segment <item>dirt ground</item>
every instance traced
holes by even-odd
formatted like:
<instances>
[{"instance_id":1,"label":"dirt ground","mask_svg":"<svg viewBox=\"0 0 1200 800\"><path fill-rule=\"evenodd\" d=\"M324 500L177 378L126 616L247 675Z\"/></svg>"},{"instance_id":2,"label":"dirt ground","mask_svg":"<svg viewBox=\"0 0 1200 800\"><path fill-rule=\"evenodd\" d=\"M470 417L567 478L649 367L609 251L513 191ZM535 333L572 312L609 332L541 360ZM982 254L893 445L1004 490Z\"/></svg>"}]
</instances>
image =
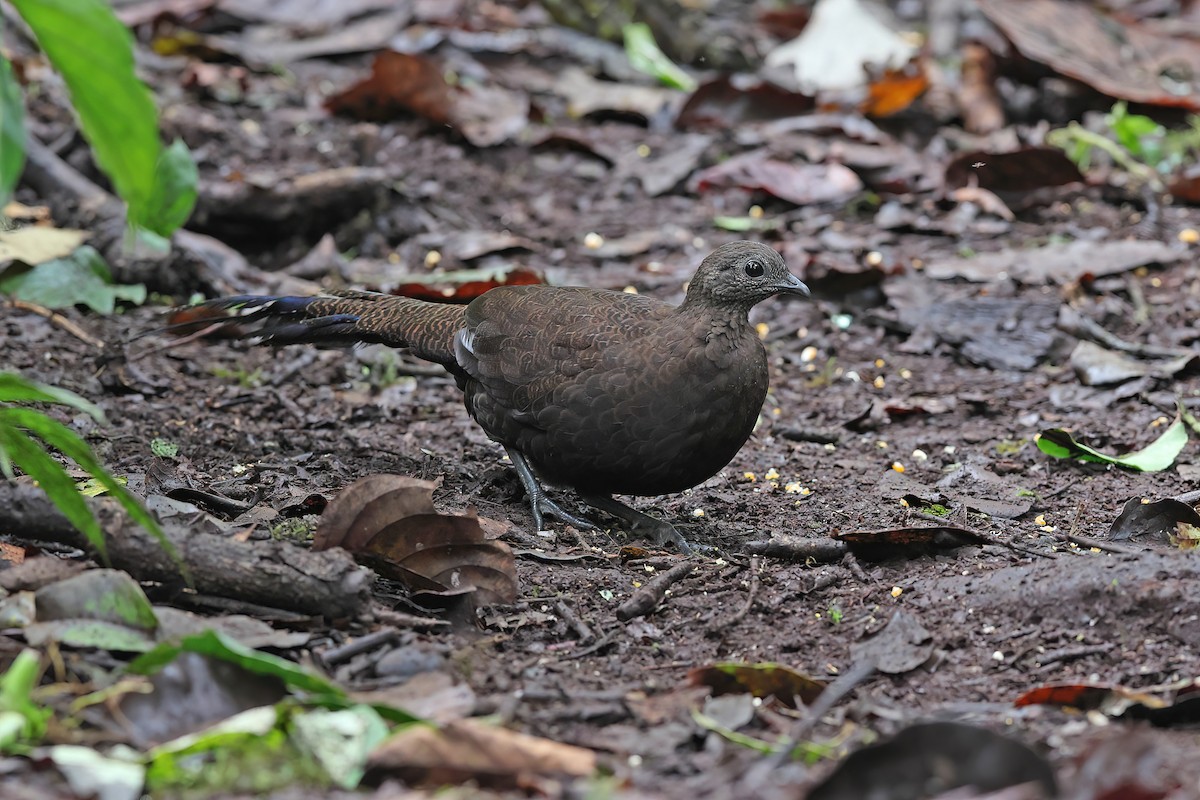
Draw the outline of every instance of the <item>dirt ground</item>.
<instances>
[{"instance_id":1,"label":"dirt ground","mask_svg":"<svg viewBox=\"0 0 1200 800\"><path fill-rule=\"evenodd\" d=\"M518 265L540 270L553 283L635 290L674 302L702 255L739 235L715 229L712 219L760 206L782 229L750 234L777 247L815 292L812 300L773 299L755 309L771 358L771 391L755 434L721 474L681 495L633 500L637 508L676 522L690 542L710 548L651 615L620 622L614 610L647 580L683 559L677 553L639 551L623 531L538 533L502 452L466 416L453 381L382 350L257 349L213 340L178 343L154 331L175 296L105 318L75 310L66 316L131 360L137 380L116 391L95 349L46 319L11 309L0 311L0 365L95 400L109 417L106 427L75 419L110 469L140 493L154 493L165 479L279 511L314 493L330 497L358 477L383 471L441 481L434 500L442 512L470 510L512 526L504 538L518 551L519 602L483 610L476 632L405 634L403 646L427 655L475 693L474 714L495 714L515 730L596 749L627 797L796 797L830 773L844 754L919 720L962 721L1009 734L1048 758L1067 797L1200 797L1196 730L1012 701L1039 685L1095 683L1148 690L1200 677L1200 613L1195 600L1196 558L1156 534L1112 543L1109 528L1130 498L1168 499L1197 489L1200 459L1190 444L1170 470L1147 474L1047 457L1033 443L1038 432L1063 427L1104 453L1129 452L1152 442L1182 405L1200 406L1200 375L1190 367L1116 384L1084 386L1070 359L1079 339L1060 316L1069 308L1128 342L1191 349L1199 338L1200 272L1192 250L1084 280L938 278L938 264L1069 241L1176 243L1185 229L1200 229L1200 210L1167 204L1151 222L1137 196L1079 183L1018 208L1012 223L986 215L952 226L963 206L918 193L882 199L937 225L880 226L879 203L793 204L736 188L647 195L634 173L582 147L521 141L480 148L420 119L368 124L329 117L310 100L321 81L342 85L366 62L299 65L290 79L251 73L249 95L274 98L274 104L222 103L178 88L166 65L155 65L168 133L182 136L197 154L207 187L236 172L276 179L339 166L379 166L389 178L333 205L303 204L272 222L222 212L217 192L206 191L196 228L224 237L266 269L294 263L328 233L352 260L309 276L321 283L426 271L428 251L442 251L447 269ZM909 669L871 672L810 727L809 741L831 745L830 757L761 772L762 754L697 725L692 708L769 742L792 728L795 714L773 702L733 710L689 687L689 670L718 662L778 662L816 679L833 680L862 661L860 643L883 630L898 612L925 631L913 641L928 654ZM986 544L806 559L781 550L847 533L949 525L986 536ZM645 144L654 154L675 147L678 132L583 118L556 126L619 151ZM373 629L360 621L340 629L317 626L315 654ZM334 674L349 686L374 681L373 661L363 658ZM465 258L461 235L521 239ZM704 164L736 151L736 131L725 131L706 146ZM629 245L628 254L589 247L588 233ZM154 438L179 445L175 460L151 455ZM904 119L888 123L898 141L911 142Z\"/></svg>"}]
</instances>

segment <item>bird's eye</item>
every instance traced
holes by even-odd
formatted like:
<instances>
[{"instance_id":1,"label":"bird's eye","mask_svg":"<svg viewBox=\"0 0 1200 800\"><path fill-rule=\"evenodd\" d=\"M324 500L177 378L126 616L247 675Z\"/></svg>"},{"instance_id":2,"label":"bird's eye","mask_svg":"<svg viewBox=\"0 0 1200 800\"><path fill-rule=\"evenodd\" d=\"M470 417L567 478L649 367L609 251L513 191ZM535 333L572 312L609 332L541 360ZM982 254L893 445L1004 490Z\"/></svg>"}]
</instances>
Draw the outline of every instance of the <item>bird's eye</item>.
<instances>
[{"instance_id":1,"label":"bird's eye","mask_svg":"<svg viewBox=\"0 0 1200 800\"><path fill-rule=\"evenodd\" d=\"M750 260L745 265L744 270L746 275L752 278L757 278L763 276L765 273L765 268L761 262L757 260Z\"/></svg>"}]
</instances>

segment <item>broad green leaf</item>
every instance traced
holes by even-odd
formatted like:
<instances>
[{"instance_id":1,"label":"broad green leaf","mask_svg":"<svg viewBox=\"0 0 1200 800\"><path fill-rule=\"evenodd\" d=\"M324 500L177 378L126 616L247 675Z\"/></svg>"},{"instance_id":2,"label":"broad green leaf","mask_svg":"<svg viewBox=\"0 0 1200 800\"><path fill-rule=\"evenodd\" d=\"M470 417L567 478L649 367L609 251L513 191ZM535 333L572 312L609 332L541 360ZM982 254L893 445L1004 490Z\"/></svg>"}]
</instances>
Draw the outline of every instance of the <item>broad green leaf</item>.
<instances>
[{"instance_id":1,"label":"broad green leaf","mask_svg":"<svg viewBox=\"0 0 1200 800\"><path fill-rule=\"evenodd\" d=\"M667 86L690 92L696 88L696 82L690 75L675 64L663 53L657 44L649 26L643 23L633 23L624 26L623 31L626 53L634 69L654 77Z\"/></svg>"},{"instance_id":2,"label":"broad green leaf","mask_svg":"<svg viewBox=\"0 0 1200 800\"><path fill-rule=\"evenodd\" d=\"M24 109L21 92L9 61L0 54L0 208L6 203L17 183L23 170L25 155Z\"/></svg>"},{"instance_id":3,"label":"broad green leaf","mask_svg":"<svg viewBox=\"0 0 1200 800\"><path fill-rule=\"evenodd\" d=\"M190 216L197 200L198 171L189 150L182 140L176 139L169 147L163 150L157 164L154 189L149 210L150 217L146 223L147 229L163 235L168 235L184 225Z\"/></svg>"},{"instance_id":4,"label":"broad green leaf","mask_svg":"<svg viewBox=\"0 0 1200 800\"><path fill-rule=\"evenodd\" d=\"M95 249L85 245L66 258L56 259L16 273L10 270L0 277L0 293L53 309L62 309L84 304L100 314L112 314L118 299L137 304L144 302L147 293L143 285L113 285L106 263Z\"/></svg>"},{"instance_id":5,"label":"broad green leaf","mask_svg":"<svg viewBox=\"0 0 1200 800\"><path fill-rule=\"evenodd\" d=\"M12 462L38 483L50 499L72 525L82 533L107 563L106 545L104 535L82 496L75 489L74 482L58 462L53 459L24 432L19 429L3 416L19 409L5 408L0 410L0 448Z\"/></svg>"},{"instance_id":6,"label":"broad green leaf","mask_svg":"<svg viewBox=\"0 0 1200 800\"><path fill-rule=\"evenodd\" d=\"M71 619L31 623L22 630L28 644L39 647L45 647L53 643L75 648L91 648L129 653L144 653L156 646L154 635L127 626L98 620Z\"/></svg>"},{"instance_id":7,"label":"broad green leaf","mask_svg":"<svg viewBox=\"0 0 1200 800\"><path fill-rule=\"evenodd\" d=\"M82 397L67 390L29 380L15 373L0 372L0 402L40 402L70 406L86 413L99 422L104 422L104 414L99 407Z\"/></svg>"},{"instance_id":8,"label":"broad green leaf","mask_svg":"<svg viewBox=\"0 0 1200 800\"><path fill-rule=\"evenodd\" d=\"M105 622L153 633L159 628L158 619L151 604L138 582L123 571L110 569L93 569L39 588L36 593L37 618L40 622L70 620L79 621L88 620Z\"/></svg>"},{"instance_id":9,"label":"broad green leaf","mask_svg":"<svg viewBox=\"0 0 1200 800\"><path fill-rule=\"evenodd\" d=\"M276 656L249 648L214 630L208 630L199 634L187 637L176 643L165 643L128 664L128 671L139 674L153 674L171 662L182 652L192 652L228 661L256 674L275 676L292 688L320 695L346 696L344 691L336 685L295 663Z\"/></svg>"},{"instance_id":10,"label":"broad green leaf","mask_svg":"<svg viewBox=\"0 0 1200 800\"><path fill-rule=\"evenodd\" d=\"M354 789L363 777L368 758L375 747L387 738L390 730L382 717L370 706L358 704L342 710L311 709L292 717L291 736L302 751L308 753L342 789Z\"/></svg>"},{"instance_id":11,"label":"broad green leaf","mask_svg":"<svg viewBox=\"0 0 1200 800\"><path fill-rule=\"evenodd\" d=\"M1182 420L1176 419L1157 440L1141 450L1121 456L1110 456L1076 442L1069 433L1061 429L1051 429L1043 432L1035 438L1040 451L1056 458L1074 458L1085 461L1111 464L1136 471L1151 472L1164 470L1172 465L1188 441L1187 430Z\"/></svg>"},{"instance_id":12,"label":"broad green leaf","mask_svg":"<svg viewBox=\"0 0 1200 800\"><path fill-rule=\"evenodd\" d=\"M157 125L157 111L149 89L135 76L132 37L104 0L10 0L32 30L44 52L65 81L84 136L91 145L98 166L109 176L118 195L128 204L130 225L147 227L164 236L171 232L153 227L163 219L153 206L156 196L156 173L162 148Z\"/></svg>"},{"instance_id":13,"label":"broad green leaf","mask_svg":"<svg viewBox=\"0 0 1200 800\"><path fill-rule=\"evenodd\" d=\"M28 408L0 408L0 433L8 426L24 428L61 452L98 480L133 520L147 530L179 566L186 581L190 579L174 546L166 537L155 519L119 481L104 469L85 442L65 425ZM96 539L84 529L80 528L106 559L102 533L96 526ZM75 488L75 483L58 468L71 487L70 495L81 503L89 519L91 515L82 497ZM50 493L49 488L44 485L52 500L61 508L59 498ZM13 460L28 472L24 464L14 455ZM78 528L77 520L68 517ZM47 457L51 464L58 465ZM30 472L35 479L42 480Z\"/></svg>"}]
</instances>

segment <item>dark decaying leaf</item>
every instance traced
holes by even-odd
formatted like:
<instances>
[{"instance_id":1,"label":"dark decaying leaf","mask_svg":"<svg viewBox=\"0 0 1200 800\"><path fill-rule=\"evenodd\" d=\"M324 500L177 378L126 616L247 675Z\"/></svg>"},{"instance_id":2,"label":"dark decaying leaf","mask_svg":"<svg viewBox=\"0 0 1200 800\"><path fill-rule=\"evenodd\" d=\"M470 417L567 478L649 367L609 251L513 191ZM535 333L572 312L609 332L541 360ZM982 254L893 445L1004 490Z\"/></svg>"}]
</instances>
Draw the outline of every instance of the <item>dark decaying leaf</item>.
<instances>
[{"instance_id":1,"label":"dark decaying leaf","mask_svg":"<svg viewBox=\"0 0 1200 800\"><path fill-rule=\"evenodd\" d=\"M826 687L827 682L811 678L784 665L773 663L743 664L738 663L718 663L691 669L688 674L688 685L710 687L715 696L733 693L747 693L759 698L774 697L788 707L795 708L798 700L805 705L811 704Z\"/></svg>"},{"instance_id":2,"label":"dark decaying leaf","mask_svg":"<svg viewBox=\"0 0 1200 800\"><path fill-rule=\"evenodd\" d=\"M978 186L996 192L1015 193L1026 192L1049 186L1058 186L1073 183L1082 183L1086 180L1077 167L1061 149L1053 147L1026 147L1012 152L1000 153L973 151L961 154L950 161L945 170L945 186L949 189L970 186Z\"/></svg>"},{"instance_id":3,"label":"dark decaying leaf","mask_svg":"<svg viewBox=\"0 0 1200 800\"><path fill-rule=\"evenodd\" d=\"M135 746L143 748L155 745L201 729L248 709L275 704L287 694L285 684L276 676L252 673L237 664L197 653L185 652L149 679L151 692L135 691L121 697L113 724L123 718L125 731Z\"/></svg>"},{"instance_id":4,"label":"dark decaying leaf","mask_svg":"<svg viewBox=\"0 0 1200 800\"><path fill-rule=\"evenodd\" d=\"M808 800L861 800L868 797L913 798L935 797L956 788L970 786L980 792L990 792L1025 783L1036 783L1045 797L1057 797L1057 786L1053 771L1047 762L1024 744L981 728L952 722L935 722L910 726L888 741L860 749L843 760L829 777L808 794Z\"/></svg>"},{"instance_id":5,"label":"dark decaying leaf","mask_svg":"<svg viewBox=\"0 0 1200 800\"><path fill-rule=\"evenodd\" d=\"M405 112L414 113L434 123L450 126L479 148L494 145L507 140L524 128L528 120L528 98L495 86L465 85L450 86L446 81L441 67L430 58L387 50L378 54L373 63L371 76L346 90L327 99L326 108L332 113L364 120L385 121Z\"/></svg>"},{"instance_id":6,"label":"dark decaying leaf","mask_svg":"<svg viewBox=\"0 0 1200 800\"><path fill-rule=\"evenodd\" d=\"M855 664L864 663L872 664L876 670L885 674L901 674L915 669L928 661L934 650L933 636L915 616L902 610L897 610L884 628L874 635L850 645L850 653Z\"/></svg>"},{"instance_id":7,"label":"dark decaying leaf","mask_svg":"<svg viewBox=\"0 0 1200 800\"><path fill-rule=\"evenodd\" d=\"M770 195L797 205L846 202L864 188L862 182L852 170L840 164L799 164L781 161L769 157L765 150L757 150L733 158L698 172L691 181L700 193L711 189L738 188L753 191L763 191Z\"/></svg>"},{"instance_id":8,"label":"dark decaying leaf","mask_svg":"<svg viewBox=\"0 0 1200 800\"><path fill-rule=\"evenodd\" d=\"M979 8L1010 39L1021 54L1033 61L1047 65L1061 74L1078 80L1111 97L1154 105L1200 110L1200 95L1189 87L1190 76L1200 73L1200 50L1190 38L1159 33L1137 23L1118 19L1089 4L1062 0L979 0Z\"/></svg>"},{"instance_id":9,"label":"dark decaying leaf","mask_svg":"<svg viewBox=\"0 0 1200 800\"><path fill-rule=\"evenodd\" d=\"M993 541L984 534L956 526L943 525L939 526L905 527L879 530L851 531L833 534L835 539L846 543L857 556L870 560L880 560L899 557L908 557L951 550L964 546L989 544Z\"/></svg>"},{"instance_id":10,"label":"dark decaying leaf","mask_svg":"<svg viewBox=\"0 0 1200 800\"><path fill-rule=\"evenodd\" d=\"M1163 543L1176 533L1178 524L1200 525L1200 516L1191 505L1171 498L1151 502L1146 498L1136 496L1126 502L1120 514L1109 529L1109 538L1113 540L1126 540L1146 535Z\"/></svg>"},{"instance_id":11,"label":"dark decaying leaf","mask_svg":"<svg viewBox=\"0 0 1200 800\"><path fill-rule=\"evenodd\" d=\"M516 596L515 560L507 544L487 538L476 515L454 516L436 513L431 499L435 483L404 476L380 474L360 479L337 495L325 510L314 535L314 549L338 546L369 559L376 570L403 583L414 591L456 598L471 594L476 605L514 601Z\"/></svg>"},{"instance_id":12,"label":"dark decaying leaf","mask_svg":"<svg viewBox=\"0 0 1200 800\"><path fill-rule=\"evenodd\" d=\"M679 113L676 122L678 128L694 130L725 129L751 122L770 120L800 115L813 111L816 105L813 97L784 89L771 83L743 76L720 76L699 86L690 96Z\"/></svg>"}]
</instances>

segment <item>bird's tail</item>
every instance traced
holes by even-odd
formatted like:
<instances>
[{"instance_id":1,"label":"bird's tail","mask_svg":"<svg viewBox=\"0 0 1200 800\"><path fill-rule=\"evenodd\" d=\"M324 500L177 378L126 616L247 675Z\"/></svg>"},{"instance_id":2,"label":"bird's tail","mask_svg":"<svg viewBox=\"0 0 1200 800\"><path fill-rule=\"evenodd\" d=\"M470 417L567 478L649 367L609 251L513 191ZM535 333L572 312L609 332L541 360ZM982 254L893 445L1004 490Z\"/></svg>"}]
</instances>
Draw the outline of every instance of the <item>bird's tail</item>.
<instances>
[{"instance_id":1,"label":"bird's tail","mask_svg":"<svg viewBox=\"0 0 1200 800\"><path fill-rule=\"evenodd\" d=\"M454 362L454 335L464 324L465 306L436 303L370 292L348 291L310 297L245 295L220 298L177 310L171 315L168 329L177 332L189 332L211 327L207 334L276 345L303 343L350 345L362 343L380 343L394 347L408 347L419 357L445 364Z\"/></svg>"}]
</instances>

